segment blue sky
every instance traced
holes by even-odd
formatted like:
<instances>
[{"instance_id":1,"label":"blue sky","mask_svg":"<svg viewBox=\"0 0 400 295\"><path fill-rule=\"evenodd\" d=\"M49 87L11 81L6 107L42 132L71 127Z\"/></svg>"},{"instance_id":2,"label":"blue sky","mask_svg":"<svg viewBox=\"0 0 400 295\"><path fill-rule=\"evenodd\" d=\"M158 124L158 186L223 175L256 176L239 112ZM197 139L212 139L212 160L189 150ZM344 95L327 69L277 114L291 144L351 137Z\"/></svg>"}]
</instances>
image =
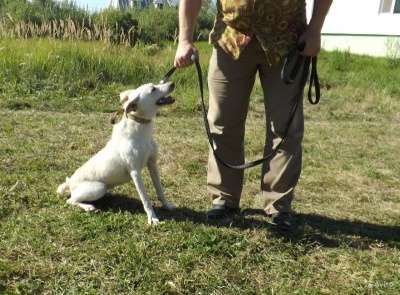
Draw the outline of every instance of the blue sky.
<instances>
[{"instance_id":1,"label":"blue sky","mask_svg":"<svg viewBox=\"0 0 400 295\"><path fill-rule=\"evenodd\" d=\"M109 0L73 0L76 4L83 7L87 7L90 9L99 9L103 8L107 6L109 2Z\"/></svg>"}]
</instances>

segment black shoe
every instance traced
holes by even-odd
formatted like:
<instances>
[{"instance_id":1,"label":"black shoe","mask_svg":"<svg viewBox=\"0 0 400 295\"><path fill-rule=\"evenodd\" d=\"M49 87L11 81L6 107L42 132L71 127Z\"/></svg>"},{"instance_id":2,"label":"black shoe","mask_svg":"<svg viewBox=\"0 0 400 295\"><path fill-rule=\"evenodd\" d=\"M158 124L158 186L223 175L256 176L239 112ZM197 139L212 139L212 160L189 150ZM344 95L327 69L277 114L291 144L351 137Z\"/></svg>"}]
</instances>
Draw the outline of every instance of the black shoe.
<instances>
[{"instance_id":1,"label":"black shoe","mask_svg":"<svg viewBox=\"0 0 400 295\"><path fill-rule=\"evenodd\" d=\"M293 226L292 221L293 218L292 217L290 213L286 212L279 212L271 215L271 223L275 225L281 230L291 230Z\"/></svg>"},{"instance_id":2,"label":"black shoe","mask_svg":"<svg viewBox=\"0 0 400 295\"><path fill-rule=\"evenodd\" d=\"M240 212L240 208L233 208L227 207L223 205L213 205L211 209L207 212L207 221L232 221L235 215L239 214Z\"/></svg>"}]
</instances>

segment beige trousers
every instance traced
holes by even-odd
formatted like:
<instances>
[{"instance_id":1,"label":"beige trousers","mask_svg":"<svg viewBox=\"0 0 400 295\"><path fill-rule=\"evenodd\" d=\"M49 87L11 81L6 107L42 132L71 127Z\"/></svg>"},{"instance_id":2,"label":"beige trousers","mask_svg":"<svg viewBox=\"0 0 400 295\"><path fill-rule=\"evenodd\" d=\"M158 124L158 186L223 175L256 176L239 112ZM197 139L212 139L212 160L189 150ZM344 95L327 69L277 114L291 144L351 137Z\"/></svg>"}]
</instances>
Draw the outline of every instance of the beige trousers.
<instances>
[{"instance_id":1,"label":"beige trousers","mask_svg":"<svg viewBox=\"0 0 400 295\"><path fill-rule=\"evenodd\" d=\"M210 62L208 78L209 91L210 93L208 119L218 155L227 162L233 164L244 164L244 146L245 122L249 104L249 99L258 71L264 94L264 102L267 120L266 125L266 140L264 154L270 153L272 148L277 146L285 134L293 105L300 97L301 101L287 135L287 139L273 158L266 162L262 167L261 196L261 205L268 215L278 212L286 212L290 210L293 194L301 172L302 152L301 145L303 137L304 125L302 97L303 93L300 76L294 84L288 85L284 84L280 77L281 65L271 67L267 65L265 55L257 40L253 40L245 49L238 60L234 60L218 47L214 48ZM230 169L217 162L211 150L209 155L207 185L214 204L219 204L235 208L239 206L243 183L244 171Z\"/></svg>"}]
</instances>

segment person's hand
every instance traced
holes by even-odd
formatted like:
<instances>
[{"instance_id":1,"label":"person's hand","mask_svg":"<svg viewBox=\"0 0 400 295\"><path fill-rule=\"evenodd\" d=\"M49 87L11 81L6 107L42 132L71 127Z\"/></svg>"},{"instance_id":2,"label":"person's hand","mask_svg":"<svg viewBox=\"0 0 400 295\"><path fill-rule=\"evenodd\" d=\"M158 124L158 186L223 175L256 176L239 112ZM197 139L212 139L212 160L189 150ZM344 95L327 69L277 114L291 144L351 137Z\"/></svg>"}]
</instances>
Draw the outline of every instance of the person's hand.
<instances>
[{"instance_id":1,"label":"person's hand","mask_svg":"<svg viewBox=\"0 0 400 295\"><path fill-rule=\"evenodd\" d=\"M321 31L312 27L308 27L304 33L300 36L299 40L299 44L304 42L305 43L305 47L303 51L302 50L302 55L314 57L313 56L317 56L320 51L321 47Z\"/></svg>"},{"instance_id":2,"label":"person's hand","mask_svg":"<svg viewBox=\"0 0 400 295\"><path fill-rule=\"evenodd\" d=\"M174 66L178 68L183 68L188 66L192 64L192 62L193 62L191 58L193 54L198 54L198 50L194 47L193 43L189 42L181 41L178 45L174 62Z\"/></svg>"}]
</instances>

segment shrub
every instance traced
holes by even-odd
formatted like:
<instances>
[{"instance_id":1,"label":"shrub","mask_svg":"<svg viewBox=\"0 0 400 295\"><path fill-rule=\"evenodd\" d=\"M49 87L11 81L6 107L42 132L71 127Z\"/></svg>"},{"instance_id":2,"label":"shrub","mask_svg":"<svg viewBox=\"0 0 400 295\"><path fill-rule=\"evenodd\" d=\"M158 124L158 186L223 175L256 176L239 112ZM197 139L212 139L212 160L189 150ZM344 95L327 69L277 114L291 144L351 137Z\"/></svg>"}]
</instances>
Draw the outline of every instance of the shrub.
<instances>
[{"instance_id":1,"label":"shrub","mask_svg":"<svg viewBox=\"0 0 400 295\"><path fill-rule=\"evenodd\" d=\"M161 10L150 7L143 9L132 8L130 11L134 16L138 20L140 33L139 36L141 42L148 43L161 43L164 41L170 41L175 39L177 35L178 29L178 23L177 10L176 8L168 7Z\"/></svg>"},{"instance_id":2,"label":"shrub","mask_svg":"<svg viewBox=\"0 0 400 295\"><path fill-rule=\"evenodd\" d=\"M132 8L131 11L135 18L138 20L140 33L139 37L141 42L148 43L161 43L164 41L176 41L178 36L178 11L176 7L168 7L161 10L150 7L149 8L143 9ZM214 10L204 7L200 12L194 34L195 40L199 41L208 40L208 35L213 25L214 19Z\"/></svg>"},{"instance_id":3,"label":"shrub","mask_svg":"<svg viewBox=\"0 0 400 295\"><path fill-rule=\"evenodd\" d=\"M138 36L138 22L133 16L130 12L111 9L108 9L103 11L94 18L96 24L102 27L106 27L109 31L109 42L115 44L126 43L132 46L135 44Z\"/></svg>"},{"instance_id":4,"label":"shrub","mask_svg":"<svg viewBox=\"0 0 400 295\"><path fill-rule=\"evenodd\" d=\"M195 39L201 41L208 40L208 36L213 26L214 22L214 17L216 13L216 7L210 2L204 1L203 7L200 12L198 17L197 24L195 32Z\"/></svg>"},{"instance_id":5,"label":"shrub","mask_svg":"<svg viewBox=\"0 0 400 295\"><path fill-rule=\"evenodd\" d=\"M400 39L395 37L391 37L393 38L388 38L386 41L386 47L387 51L386 56L388 59L389 66L393 67L394 68L399 66L400 64Z\"/></svg>"}]
</instances>

